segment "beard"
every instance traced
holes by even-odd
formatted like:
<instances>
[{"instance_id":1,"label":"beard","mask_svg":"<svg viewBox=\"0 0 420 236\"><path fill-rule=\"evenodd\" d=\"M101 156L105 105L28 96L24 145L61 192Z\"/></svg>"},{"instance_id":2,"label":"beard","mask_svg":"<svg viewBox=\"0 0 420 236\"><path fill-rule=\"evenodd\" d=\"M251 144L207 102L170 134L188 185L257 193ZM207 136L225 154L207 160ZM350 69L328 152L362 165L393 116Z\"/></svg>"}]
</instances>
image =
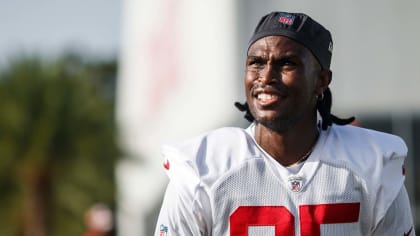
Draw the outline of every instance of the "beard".
<instances>
[{"instance_id":1,"label":"beard","mask_svg":"<svg viewBox=\"0 0 420 236\"><path fill-rule=\"evenodd\" d=\"M273 131L282 134L280 133L285 133L292 129L293 128L302 120L304 116L302 115L300 116L293 117L287 118L279 118L279 117L272 119L261 118L257 116L258 118L254 119L256 123L264 126ZM255 114L254 117L256 117Z\"/></svg>"},{"instance_id":2,"label":"beard","mask_svg":"<svg viewBox=\"0 0 420 236\"><path fill-rule=\"evenodd\" d=\"M297 126L301 122L305 122L305 118L307 121L312 120L316 122L316 107L311 101L307 104L306 108L299 111L291 111L291 109L287 109L280 111L259 111L254 107L250 107L250 112L254 118L256 124L260 124L269 129L280 134L285 133Z\"/></svg>"}]
</instances>

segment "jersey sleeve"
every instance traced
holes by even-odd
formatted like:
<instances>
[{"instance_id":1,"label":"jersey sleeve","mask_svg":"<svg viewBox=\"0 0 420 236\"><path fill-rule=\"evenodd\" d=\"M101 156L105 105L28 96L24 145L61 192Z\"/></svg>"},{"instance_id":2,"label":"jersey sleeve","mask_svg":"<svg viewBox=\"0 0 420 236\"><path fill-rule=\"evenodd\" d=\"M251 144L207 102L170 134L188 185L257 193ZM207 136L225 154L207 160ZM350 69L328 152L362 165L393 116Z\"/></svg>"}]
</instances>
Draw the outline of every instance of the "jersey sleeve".
<instances>
[{"instance_id":1,"label":"jersey sleeve","mask_svg":"<svg viewBox=\"0 0 420 236\"><path fill-rule=\"evenodd\" d=\"M373 236L392 236L396 235L415 236L415 230L413 224L412 214L411 211L410 204L407 192L404 185L399 192L397 196L388 209L385 215L381 220L374 230Z\"/></svg>"},{"instance_id":2,"label":"jersey sleeve","mask_svg":"<svg viewBox=\"0 0 420 236\"><path fill-rule=\"evenodd\" d=\"M197 176L196 171L193 166L189 164L188 159L178 153L173 149L164 149L163 153L165 160L165 168L170 180L166 190L164 198L156 226L155 236L168 235L178 236L210 235L211 229L211 215L210 206L207 193L204 186L201 183L199 176Z\"/></svg>"},{"instance_id":3,"label":"jersey sleeve","mask_svg":"<svg viewBox=\"0 0 420 236\"><path fill-rule=\"evenodd\" d=\"M374 188L377 187L373 192L375 197L374 201L375 205L374 206L375 218L374 225L376 225L384 218L395 199L400 196L401 189L404 187L405 176L403 170L404 163L407 152L407 148L402 139L390 136L392 138L383 142L383 146L390 149L383 148L381 162L378 163L377 170L379 170L378 175L375 175Z\"/></svg>"},{"instance_id":4,"label":"jersey sleeve","mask_svg":"<svg viewBox=\"0 0 420 236\"><path fill-rule=\"evenodd\" d=\"M183 195L176 189L176 185L174 183L170 182L167 187L156 226L155 234L156 236L167 235L180 236L209 235L209 228L208 221L205 216L202 203L206 202L206 198L197 190L197 196L187 195Z\"/></svg>"},{"instance_id":5,"label":"jersey sleeve","mask_svg":"<svg viewBox=\"0 0 420 236\"><path fill-rule=\"evenodd\" d=\"M330 133L325 145L337 148L331 148L334 152L325 156L334 156L334 163L343 163L352 171L363 179L366 190L368 200L364 203L364 207L369 213L368 217L371 230L375 229L383 220L388 213L395 200L400 196L400 192L404 185L405 177L403 170L403 166L407 155L407 147L403 139L398 136L381 132L352 126L334 126Z\"/></svg>"}]
</instances>

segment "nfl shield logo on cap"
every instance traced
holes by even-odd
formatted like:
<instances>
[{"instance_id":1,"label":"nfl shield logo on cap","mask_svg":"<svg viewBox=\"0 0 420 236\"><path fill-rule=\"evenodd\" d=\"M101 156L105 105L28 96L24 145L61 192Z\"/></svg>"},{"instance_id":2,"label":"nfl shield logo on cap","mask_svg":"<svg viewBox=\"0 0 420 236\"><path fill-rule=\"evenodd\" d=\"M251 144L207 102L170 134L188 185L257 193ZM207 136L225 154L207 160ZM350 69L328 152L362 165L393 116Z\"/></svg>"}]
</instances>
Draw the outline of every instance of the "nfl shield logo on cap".
<instances>
[{"instance_id":1,"label":"nfl shield logo on cap","mask_svg":"<svg viewBox=\"0 0 420 236\"><path fill-rule=\"evenodd\" d=\"M292 25L295 18L295 16L290 14L280 14L279 21L280 23L288 25Z\"/></svg>"}]
</instances>

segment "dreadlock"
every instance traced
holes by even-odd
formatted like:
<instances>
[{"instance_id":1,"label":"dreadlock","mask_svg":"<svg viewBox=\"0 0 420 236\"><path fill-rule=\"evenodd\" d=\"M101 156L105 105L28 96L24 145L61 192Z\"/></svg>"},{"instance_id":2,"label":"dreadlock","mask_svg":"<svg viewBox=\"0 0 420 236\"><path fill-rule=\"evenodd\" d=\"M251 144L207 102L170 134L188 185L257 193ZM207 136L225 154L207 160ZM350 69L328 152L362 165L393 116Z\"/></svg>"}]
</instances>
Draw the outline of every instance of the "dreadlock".
<instances>
[{"instance_id":1,"label":"dreadlock","mask_svg":"<svg viewBox=\"0 0 420 236\"><path fill-rule=\"evenodd\" d=\"M322 118L322 124L321 126L323 130L325 130L334 123L338 125L345 125L349 124L355 120L355 117L352 117L343 119L339 118L332 114L331 113L332 101L332 97L330 89L327 87L328 88L324 91L324 95L323 99L318 99L317 104L317 109L320 114Z\"/></svg>"},{"instance_id":2,"label":"dreadlock","mask_svg":"<svg viewBox=\"0 0 420 236\"><path fill-rule=\"evenodd\" d=\"M317 100L317 109L320 114L322 118L322 122L321 126L322 130L325 130L334 123L338 125L345 125L349 124L355 120L355 117L353 117L342 119L335 116L335 115L331 114L332 100L332 96L331 92L329 88L327 88L324 92L324 94L322 98ZM245 112L244 118L248 120L249 122L253 122L255 120L250 111L247 102L242 103L236 102L234 103L235 107L240 110L240 111Z\"/></svg>"}]
</instances>

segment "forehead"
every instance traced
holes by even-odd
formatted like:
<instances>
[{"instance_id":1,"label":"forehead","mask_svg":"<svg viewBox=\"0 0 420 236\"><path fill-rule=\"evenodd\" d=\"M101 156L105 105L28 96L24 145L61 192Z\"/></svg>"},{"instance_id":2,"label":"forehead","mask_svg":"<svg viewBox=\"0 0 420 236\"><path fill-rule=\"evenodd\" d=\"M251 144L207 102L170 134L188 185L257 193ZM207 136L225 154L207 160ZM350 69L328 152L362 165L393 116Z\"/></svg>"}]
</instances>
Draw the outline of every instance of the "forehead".
<instances>
[{"instance_id":1,"label":"forehead","mask_svg":"<svg viewBox=\"0 0 420 236\"><path fill-rule=\"evenodd\" d=\"M267 53L274 54L285 54L283 53L292 54L307 54L307 53L311 54L309 50L305 47L299 43L287 37L283 36L268 36L260 39L256 41L250 46L248 51L248 55L258 55Z\"/></svg>"}]
</instances>

